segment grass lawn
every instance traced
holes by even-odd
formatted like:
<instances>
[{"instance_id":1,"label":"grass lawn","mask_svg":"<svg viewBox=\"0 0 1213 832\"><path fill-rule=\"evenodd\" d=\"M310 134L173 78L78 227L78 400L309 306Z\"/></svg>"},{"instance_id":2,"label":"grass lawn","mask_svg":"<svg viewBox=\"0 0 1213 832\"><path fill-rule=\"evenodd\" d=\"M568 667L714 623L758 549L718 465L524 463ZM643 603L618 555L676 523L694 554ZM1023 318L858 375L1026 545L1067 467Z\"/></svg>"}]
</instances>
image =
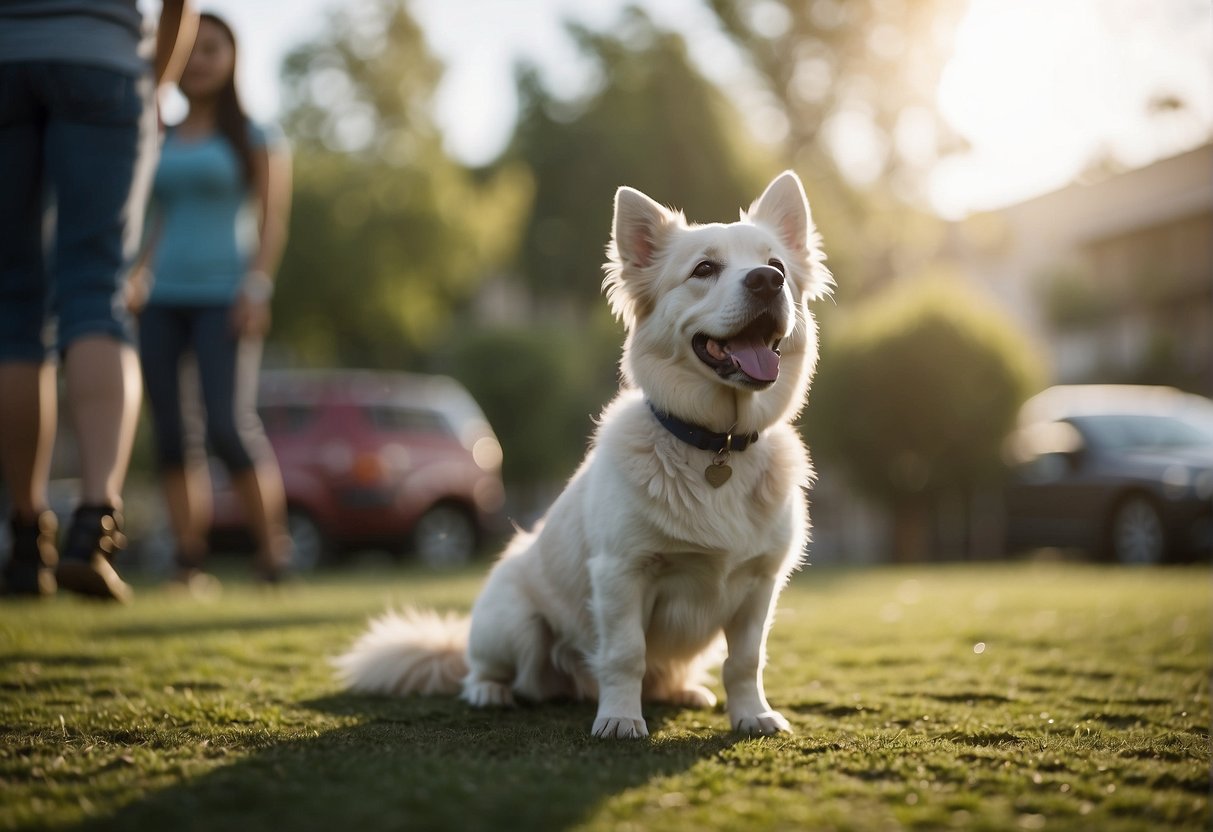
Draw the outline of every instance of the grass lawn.
<instances>
[{"instance_id":1,"label":"grass lawn","mask_svg":"<svg viewBox=\"0 0 1213 832\"><path fill-rule=\"evenodd\" d=\"M788 588L771 638L766 690L798 732L790 738L749 739L731 735L725 714L647 707L651 738L618 744L590 738L593 704L546 705L509 712L474 712L451 699L386 700L342 695L324 660L347 645L370 615L393 603L468 608L480 581L478 572L444 575L384 567L321 575L274 594L258 591L232 577L221 600L203 603L144 586L131 608L113 609L71 599L0 605L0 828L194 830L457 830L1044 829L1209 829L1211 607L1208 569L1123 570L1056 563L851 571L809 567Z\"/></svg>"}]
</instances>

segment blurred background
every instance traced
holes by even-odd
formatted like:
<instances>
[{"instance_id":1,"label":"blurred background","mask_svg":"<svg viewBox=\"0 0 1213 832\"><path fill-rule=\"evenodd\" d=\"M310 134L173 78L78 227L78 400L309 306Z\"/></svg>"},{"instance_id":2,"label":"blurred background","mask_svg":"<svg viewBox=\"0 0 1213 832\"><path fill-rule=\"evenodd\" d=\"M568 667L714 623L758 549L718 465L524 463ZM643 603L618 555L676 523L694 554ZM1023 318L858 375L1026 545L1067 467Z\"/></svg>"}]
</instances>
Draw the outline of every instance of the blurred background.
<instances>
[{"instance_id":1,"label":"blurred background","mask_svg":"<svg viewBox=\"0 0 1213 832\"><path fill-rule=\"evenodd\" d=\"M241 44L240 84L253 117L281 124L294 146L296 195L266 368L361 368L451 376L472 393L500 441L505 517L524 525L540 514L582 457L594 415L616 390L621 332L598 291L615 187L628 183L702 221L731 221L777 171L793 167L805 184L838 288L815 309L824 339L819 376L801 421L819 471L810 561L821 564L1000 557L1036 546L1081 546L1098 555L1117 528L1146 547L1113 556L1153 563L1209 539L1213 484L1204 399L1163 402L1150 412L1184 410L1196 431L1179 456L1119 459L1121 474L1108 473L1106 431L1029 447L1007 439L1024 426L1023 402L1052 384L1164 385L1208 397L1213 386L1213 10L1205 0L752 0L214 0L200 5L229 19ZM1083 533L1017 535L1042 518L1017 516L1023 505L1083 512ZM143 429L131 490L155 487ZM128 512L148 529L160 504L154 493ZM1083 417L1055 409L1040 419L1084 429ZM1135 387L1111 409L1136 412L1147 392ZM1134 493L1155 516L1116 514ZM181 102L170 94L163 103L167 120L181 117ZM1009 493L1036 485L1056 488L1022 500ZM1168 501L1197 506L1177 520ZM1066 517L1042 523L1059 532Z\"/></svg>"}]
</instances>

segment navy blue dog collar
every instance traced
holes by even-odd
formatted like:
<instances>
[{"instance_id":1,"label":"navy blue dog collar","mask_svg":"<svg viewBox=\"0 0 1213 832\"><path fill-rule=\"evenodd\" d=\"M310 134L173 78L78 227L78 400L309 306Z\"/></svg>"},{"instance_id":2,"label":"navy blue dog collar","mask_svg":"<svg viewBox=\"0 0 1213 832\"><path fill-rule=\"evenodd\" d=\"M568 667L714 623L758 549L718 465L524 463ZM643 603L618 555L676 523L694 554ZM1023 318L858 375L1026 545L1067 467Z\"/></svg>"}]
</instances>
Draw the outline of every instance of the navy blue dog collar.
<instances>
[{"instance_id":1,"label":"navy blue dog collar","mask_svg":"<svg viewBox=\"0 0 1213 832\"><path fill-rule=\"evenodd\" d=\"M659 410L651 401L645 401L659 423L680 440L702 450L707 450L719 454L729 451L743 451L751 444L757 441L760 435L756 432L745 434L719 433L682 420L677 417Z\"/></svg>"}]
</instances>

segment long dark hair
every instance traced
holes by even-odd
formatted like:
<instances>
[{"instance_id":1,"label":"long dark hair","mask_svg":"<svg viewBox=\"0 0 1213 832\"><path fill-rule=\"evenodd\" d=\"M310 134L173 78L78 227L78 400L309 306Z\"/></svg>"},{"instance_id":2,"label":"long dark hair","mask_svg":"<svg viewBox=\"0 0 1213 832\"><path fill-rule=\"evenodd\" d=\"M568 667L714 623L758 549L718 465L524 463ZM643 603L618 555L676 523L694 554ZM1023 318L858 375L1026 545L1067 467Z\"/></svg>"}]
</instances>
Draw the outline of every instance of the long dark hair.
<instances>
[{"instance_id":1,"label":"long dark hair","mask_svg":"<svg viewBox=\"0 0 1213 832\"><path fill-rule=\"evenodd\" d=\"M233 147L240 165L245 185L251 185L253 176L253 151L249 137L249 119L242 106L236 86L236 70L237 42L232 28L222 19L213 13L204 12L199 15L200 21L206 21L214 24L222 30L232 45L234 59L231 75L217 94L216 109L216 126L218 131Z\"/></svg>"}]
</instances>

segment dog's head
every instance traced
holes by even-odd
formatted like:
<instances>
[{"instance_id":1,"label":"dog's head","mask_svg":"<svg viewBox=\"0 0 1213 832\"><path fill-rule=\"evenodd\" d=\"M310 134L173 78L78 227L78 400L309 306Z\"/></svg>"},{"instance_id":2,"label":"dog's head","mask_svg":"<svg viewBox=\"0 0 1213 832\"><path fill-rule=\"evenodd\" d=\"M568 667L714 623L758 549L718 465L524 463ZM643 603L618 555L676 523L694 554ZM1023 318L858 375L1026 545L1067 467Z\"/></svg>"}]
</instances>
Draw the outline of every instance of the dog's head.
<instances>
[{"instance_id":1,"label":"dog's head","mask_svg":"<svg viewBox=\"0 0 1213 832\"><path fill-rule=\"evenodd\" d=\"M621 187L616 194L613 236L608 252L604 285L613 310L629 330L622 365L626 381L641 388L658 408L714 430L755 431L792 417L802 405L817 354L816 327L807 304L828 292L831 282L801 183L790 170L777 177L735 224L688 224L681 213L665 208L635 189Z\"/></svg>"}]
</instances>

